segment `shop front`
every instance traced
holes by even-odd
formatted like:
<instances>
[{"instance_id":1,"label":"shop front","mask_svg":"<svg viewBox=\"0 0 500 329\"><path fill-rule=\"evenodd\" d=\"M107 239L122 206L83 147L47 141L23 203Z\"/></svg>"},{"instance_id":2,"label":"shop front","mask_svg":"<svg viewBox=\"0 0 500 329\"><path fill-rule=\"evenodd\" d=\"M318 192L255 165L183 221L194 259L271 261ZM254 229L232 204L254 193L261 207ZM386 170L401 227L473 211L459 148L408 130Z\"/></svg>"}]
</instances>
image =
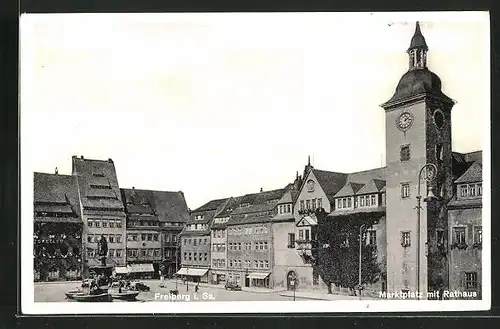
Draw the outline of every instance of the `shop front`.
<instances>
[{"instance_id":1,"label":"shop front","mask_svg":"<svg viewBox=\"0 0 500 329\"><path fill-rule=\"evenodd\" d=\"M212 269L212 283L215 284L225 283L226 281L226 273L225 273L221 271L213 271Z\"/></svg>"},{"instance_id":2,"label":"shop front","mask_svg":"<svg viewBox=\"0 0 500 329\"><path fill-rule=\"evenodd\" d=\"M155 277L156 272L152 263L139 263L137 264L128 264L126 268L127 270L128 275L130 278L143 279L151 279Z\"/></svg>"},{"instance_id":3,"label":"shop front","mask_svg":"<svg viewBox=\"0 0 500 329\"><path fill-rule=\"evenodd\" d=\"M199 282L208 283L208 268L199 268L183 267L176 273L178 277L181 277L184 281Z\"/></svg>"},{"instance_id":4,"label":"shop front","mask_svg":"<svg viewBox=\"0 0 500 329\"><path fill-rule=\"evenodd\" d=\"M256 287L269 288L270 286L270 279L269 281L270 273L268 272L252 272L248 274L248 277L251 283L250 283L252 287Z\"/></svg>"}]
</instances>

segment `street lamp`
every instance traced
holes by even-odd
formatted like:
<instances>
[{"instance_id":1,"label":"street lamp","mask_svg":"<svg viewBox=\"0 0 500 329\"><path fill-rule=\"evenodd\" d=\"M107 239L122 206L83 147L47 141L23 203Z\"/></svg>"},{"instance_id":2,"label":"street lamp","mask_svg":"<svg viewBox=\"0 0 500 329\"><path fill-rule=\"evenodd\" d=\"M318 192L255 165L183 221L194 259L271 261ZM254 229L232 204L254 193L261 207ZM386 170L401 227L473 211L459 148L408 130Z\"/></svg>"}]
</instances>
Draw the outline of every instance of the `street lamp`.
<instances>
[{"instance_id":1,"label":"street lamp","mask_svg":"<svg viewBox=\"0 0 500 329\"><path fill-rule=\"evenodd\" d=\"M424 208L421 207L421 199L420 190L422 175L424 171L426 172L425 179L427 182L431 182L436 178L437 172L437 168L433 163L428 163L421 168L419 172L418 179L417 202L417 206L415 207L417 211L417 236L416 269L416 273L417 287L416 285L417 293L417 299L419 299L420 289L420 210ZM427 192L427 197L423 200L426 202L437 199L434 195L432 191L432 187L428 187Z\"/></svg>"},{"instance_id":2,"label":"street lamp","mask_svg":"<svg viewBox=\"0 0 500 329\"><path fill-rule=\"evenodd\" d=\"M358 280L358 284L359 296L361 300L362 281L362 240L363 229L364 231L366 225L364 224L363 223L360 227L359 232L359 263Z\"/></svg>"}]
</instances>

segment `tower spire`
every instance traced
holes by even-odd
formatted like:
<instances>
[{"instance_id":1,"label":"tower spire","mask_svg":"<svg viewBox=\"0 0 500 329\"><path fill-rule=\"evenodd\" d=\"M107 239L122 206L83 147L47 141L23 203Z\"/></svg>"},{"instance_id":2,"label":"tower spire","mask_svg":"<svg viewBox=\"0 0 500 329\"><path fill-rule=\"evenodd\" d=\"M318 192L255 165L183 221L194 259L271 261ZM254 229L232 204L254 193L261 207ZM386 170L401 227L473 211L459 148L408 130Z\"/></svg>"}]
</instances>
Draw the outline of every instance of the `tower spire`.
<instances>
[{"instance_id":1,"label":"tower spire","mask_svg":"<svg viewBox=\"0 0 500 329\"><path fill-rule=\"evenodd\" d=\"M424 37L421 31L420 24L417 20L414 34L411 40L410 45L407 51L409 55L409 70L415 69L419 69L426 68L427 66L426 60L428 48Z\"/></svg>"}]
</instances>

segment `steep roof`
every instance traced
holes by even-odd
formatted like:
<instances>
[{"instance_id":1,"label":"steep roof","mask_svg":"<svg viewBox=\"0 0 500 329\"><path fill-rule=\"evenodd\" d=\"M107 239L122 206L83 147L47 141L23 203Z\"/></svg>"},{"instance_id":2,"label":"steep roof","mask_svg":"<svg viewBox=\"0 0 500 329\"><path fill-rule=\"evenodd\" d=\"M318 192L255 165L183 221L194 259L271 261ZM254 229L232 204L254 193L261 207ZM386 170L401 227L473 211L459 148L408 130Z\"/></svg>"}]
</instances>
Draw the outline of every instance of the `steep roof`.
<instances>
[{"instance_id":1,"label":"steep roof","mask_svg":"<svg viewBox=\"0 0 500 329\"><path fill-rule=\"evenodd\" d=\"M80 198L85 212L87 208L105 208L123 213L124 208L118 183L115 167L113 161L109 159L105 161L101 160L86 159L82 157L80 159L73 155L72 160L73 175L77 176L78 183L78 187L80 191Z\"/></svg>"},{"instance_id":2,"label":"steep roof","mask_svg":"<svg viewBox=\"0 0 500 329\"><path fill-rule=\"evenodd\" d=\"M358 195L372 193L377 193L381 191L386 185L386 181L384 180L377 179L373 179L367 183L359 190L357 192Z\"/></svg>"},{"instance_id":3,"label":"steep roof","mask_svg":"<svg viewBox=\"0 0 500 329\"><path fill-rule=\"evenodd\" d=\"M224 203L228 201L229 198L222 198L224 199L220 199L212 200L201 206L192 211L193 213L197 212L201 212L211 210L215 210L219 207Z\"/></svg>"},{"instance_id":4,"label":"steep roof","mask_svg":"<svg viewBox=\"0 0 500 329\"><path fill-rule=\"evenodd\" d=\"M348 196L352 196L356 194L364 185L364 184L352 182L349 182L343 187L342 188L339 192L334 195L335 198Z\"/></svg>"},{"instance_id":5,"label":"steep roof","mask_svg":"<svg viewBox=\"0 0 500 329\"><path fill-rule=\"evenodd\" d=\"M376 168L357 172L349 173L347 178L347 182L353 182L365 184L374 179L382 180L386 180L387 171L387 167L378 167L380 168Z\"/></svg>"},{"instance_id":6,"label":"steep roof","mask_svg":"<svg viewBox=\"0 0 500 329\"><path fill-rule=\"evenodd\" d=\"M239 204L240 206L232 211L231 215L247 214L252 213L270 211L276 206L283 195L286 189L275 189L277 190L266 191L258 193L248 194L243 196Z\"/></svg>"},{"instance_id":7,"label":"steep roof","mask_svg":"<svg viewBox=\"0 0 500 329\"><path fill-rule=\"evenodd\" d=\"M462 183L481 182L482 180L482 164L478 162L473 162L470 166L455 182L456 183Z\"/></svg>"},{"instance_id":8,"label":"steep roof","mask_svg":"<svg viewBox=\"0 0 500 329\"><path fill-rule=\"evenodd\" d=\"M57 214L53 217L41 217L35 216L35 221L79 222L81 222L81 211L79 203L78 192L76 177L68 175L42 173L34 172L34 212L43 212Z\"/></svg>"},{"instance_id":9,"label":"steep roof","mask_svg":"<svg viewBox=\"0 0 500 329\"><path fill-rule=\"evenodd\" d=\"M316 169L311 169L312 173L313 173L324 192L327 196L332 203L333 201L333 196L345 185L348 175L349 174L328 171Z\"/></svg>"},{"instance_id":10,"label":"steep roof","mask_svg":"<svg viewBox=\"0 0 500 329\"><path fill-rule=\"evenodd\" d=\"M181 191L176 192L168 191L145 190L132 188L132 189L121 188L121 193L125 207L126 213L130 215L134 214L139 215L154 215L159 221L170 222L187 222L189 218L189 214L184 195Z\"/></svg>"}]
</instances>

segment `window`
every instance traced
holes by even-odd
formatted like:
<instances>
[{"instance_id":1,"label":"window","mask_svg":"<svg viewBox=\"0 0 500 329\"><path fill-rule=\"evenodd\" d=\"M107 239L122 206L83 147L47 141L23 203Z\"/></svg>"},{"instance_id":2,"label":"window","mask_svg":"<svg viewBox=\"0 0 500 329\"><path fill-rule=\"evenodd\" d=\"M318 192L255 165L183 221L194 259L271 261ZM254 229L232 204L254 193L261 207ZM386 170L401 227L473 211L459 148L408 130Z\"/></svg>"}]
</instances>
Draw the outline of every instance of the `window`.
<instances>
[{"instance_id":1,"label":"window","mask_svg":"<svg viewBox=\"0 0 500 329\"><path fill-rule=\"evenodd\" d=\"M93 257L94 255L94 250L91 248L87 248L87 256L89 257Z\"/></svg>"},{"instance_id":2,"label":"window","mask_svg":"<svg viewBox=\"0 0 500 329\"><path fill-rule=\"evenodd\" d=\"M196 246L197 244L197 239L195 239L197 238L193 239L193 245Z\"/></svg>"},{"instance_id":3,"label":"window","mask_svg":"<svg viewBox=\"0 0 500 329\"><path fill-rule=\"evenodd\" d=\"M347 203L345 198L343 199L342 200L342 208L346 208L347 207Z\"/></svg>"},{"instance_id":4,"label":"window","mask_svg":"<svg viewBox=\"0 0 500 329\"><path fill-rule=\"evenodd\" d=\"M229 260L229 267L233 267L233 260Z\"/></svg>"},{"instance_id":5,"label":"window","mask_svg":"<svg viewBox=\"0 0 500 329\"><path fill-rule=\"evenodd\" d=\"M264 260L264 268L268 269L269 267L269 261L268 260Z\"/></svg>"},{"instance_id":6,"label":"window","mask_svg":"<svg viewBox=\"0 0 500 329\"><path fill-rule=\"evenodd\" d=\"M108 221L106 220L102 220L102 227L104 228L108 227Z\"/></svg>"},{"instance_id":7,"label":"window","mask_svg":"<svg viewBox=\"0 0 500 329\"><path fill-rule=\"evenodd\" d=\"M259 268L263 268L264 267L263 262L261 259L259 262Z\"/></svg>"},{"instance_id":8,"label":"window","mask_svg":"<svg viewBox=\"0 0 500 329\"><path fill-rule=\"evenodd\" d=\"M88 235L87 237L87 241L88 243L92 243L93 241L93 236L92 235Z\"/></svg>"},{"instance_id":9,"label":"window","mask_svg":"<svg viewBox=\"0 0 500 329\"><path fill-rule=\"evenodd\" d=\"M482 226L475 226L474 229L474 244L482 244Z\"/></svg>"},{"instance_id":10,"label":"window","mask_svg":"<svg viewBox=\"0 0 500 329\"><path fill-rule=\"evenodd\" d=\"M305 239L306 241L310 241L310 232L309 230L305 230Z\"/></svg>"},{"instance_id":11,"label":"window","mask_svg":"<svg viewBox=\"0 0 500 329\"><path fill-rule=\"evenodd\" d=\"M258 268L258 261L256 260L254 260L254 268Z\"/></svg>"},{"instance_id":12,"label":"window","mask_svg":"<svg viewBox=\"0 0 500 329\"><path fill-rule=\"evenodd\" d=\"M322 207L322 198L318 198L317 201L317 206L320 210Z\"/></svg>"},{"instance_id":13,"label":"window","mask_svg":"<svg viewBox=\"0 0 500 329\"><path fill-rule=\"evenodd\" d=\"M115 254L116 252L116 257L121 257L122 253L122 250L120 249L116 249Z\"/></svg>"},{"instance_id":14,"label":"window","mask_svg":"<svg viewBox=\"0 0 500 329\"><path fill-rule=\"evenodd\" d=\"M478 277L477 272L465 272L465 288L468 289L477 289L478 287Z\"/></svg>"},{"instance_id":15,"label":"window","mask_svg":"<svg viewBox=\"0 0 500 329\"><path fill-rule=\"evenodd\" d=\"M436 147L436 159L439 161L443 161L443 145L441 144L437 144Z\"/></svg>"},{"instance_id":16,"label":"window","mask_svg":"<svg viewBox=\"0 0 500 329\"><path fill-rule=\"evenodd\" d=\"M159 257L160 255L160 249L154 249L154 255L155 257Z\"/></svg>"},{"instance_id":17,"label":"window","mask_svg":"<svg viewBox=\"0 0 500 329\"><path fill-rule=\"evenodd\" d=\"M183 240L183 245L186 245L187 241L187 240L185 237Z\"/></svg>"},{"instance_id":18,"label":"window","mask_svg":"<svg viewBox=\"0 0 500 329\"><path fill-rule=\"evenodd\" d=\"M401 197L404 198L409 198L410 196L410 187L409 183L401 183Z\"/></svg>"},{"instance_id":19,"label":"window","mask_svg":"<svg viewBox=\"0 0 500 329\"><path fill-rule=\"evenodd\" d=\"M153 240L156 241L158 241L158 234L154 234L153 236Z\"/></svg>"},{"instance_id":20,"label":"window","mask_svg":"<svg viewBox=\"0 0 500 329\"><path fill-rule=\"evenodd\" d=\"M147 234L147 241L152 241L152 238L153 234Z\"/></svg>"},{"instance_id":21,"label":"window","mask_svg":"<svg viewBox=\"0 0 500 329\"><path fill-rule=\"evenodd\" d=\"M376 230L369 230L367 231L369 240L368 239L368 244L371 246L376 246L377 242L376 235Z\"/></svg>"},{"instance_id":22,"label":"window","mask_svg":"<svg viewBox=\"0 0 500 329\"><path fill-rule=\"evenodd\" d=\"M460 188L460 196L463 197L467 197L468 193L467 185L461 185Z\"/></svg>"},{"instance_id":23,"label":"window","mask_svg":"<svg viewBox=\"0 0 500 329\"><path fill-rule=\"evenodd\" d=\"M187 252L184 252L183 259L186 260L187 260Z\"/></svg>"},{"instance_id":24,"label":"window","mask_svg":"<svg viewBox=\"0 0 500 329\"><path fill-rule=\"evenodd\" d=\"M288 248L295 248L295 234L293 233L289 233L288 236Z\"/></svg>"},{"instance_id":25,"label":"window","mask_svg":"<svg viewBox=\"0 0 500 329\"><path fill-rule=\"evenodd\" d=\"M444 246L444 230L440 229L437 229L436 232L436 239L437 247L440 248Z\"/></svg>"},{"instance_id":26,"label":"window","mask_svg":"<svg viewBox=\"0 0 500 329\"><path fill-rule=\"evenodd\" d=\"M404 247L409 247L411 244L411 239L410 232L408 231L404 231L402 232L401 233L401 245Z\"/></svg>"},{"instance_id":27,"label":"window","mask_svg":"<svg viewBox=\"0 0 500 329\"><path fill-rule=\"evenodd\" d=\"M453 244L465 244L466 242L466 228L464 227L454 227L453 230Z\"/></svg>"},{"instance_id":28,"label":"window","mask_svg":"<svg viewBox=\"0 0 500 329\"><path fill-rule=\"evenodd\" d=\"M204 253L204 261L207 261L208 259L208 253Z\"/></svg>"},{"instance_id":29,"label":"window","mask_svg":"<svg viewBox=\"0 0 500 329\"><path fill-rule=\"evenodd\" d=\"M193 260L196 261L197 261L197 257L198 253L194 252L196 253L193 253ZM201 261L201 256L200 259Z\"/></svg>"},{"instance_id":30,"label":"window","mask_svg":"<svg viewBox=\"0 0 500 329\"><path fill-rule=\"evenodd\" d=\"M337 208L341 209L342 207L342 200L341 199L337 199Z\"/></svg>"},{"instance_id":31,"label":"window","mask_svg":"<svg viewBox=\"0 0 500 329\"><path fill-rule=\"evenodd\" d=\"M312 209L315 210L316 208L316 199L312 199Z\"/></svg>"},{"instance_id":32,"label":"window","mask_svg":"<svg viewBox=\"0 0 500 329\"><path fill-rule=\"evenodd\" d=\"M116 238L116 243L121 243L121 235L117 235Z\"/></svg>"},{"instance_id":33,"label":"window","mask_svg":"<svg viewBox=\"0 0 500 329\"><path fill-rule=\"evenodd\" d=\"M109 221L109 226L110 228L114 228L115 226L115 222L112 220Z\"/></svg>"},{"instance_id":34,"label":"window","mask_svg":"<svg viewBox=\"0 0 500 329\"><path fill-rule=\"evenodd\" d=\"M476 186L475 184L471 184L468 186L469 190L469 196L475 196L476 194Z\"/></svg>"},{"instance_id":35,"label":"window","mask_svg":"<svg viewBox=\"0 0 500 329\"><path fill-rule=\"evenodd\" d=\"M192 254L190 251L188 254L188 260L191 261L192 259Z\"/></svg>"},{"instance_id":36,"label":"window","mask_svg":"<svg viewBox=\"0 0 500 329\"><path fill-rule=\"evenodd\" d=\"M121 228L122 226L122 222L119 220L115 222L117 228Z\"/></svg>"},{"instance_id":37,"label":"window","mask_svg":"<svg viewBox=\"0 0 500 329\"><path fill-rule=\"evenodd\" d=\"M400 160L401 162L405 162L410 160L410 145L404 145L400 147Z\"/></svg>"},{"instance_id":38,"label":"window","mask_svg":"<svg viewBox=\"0 0 500 329\"><path fill-rule=\"evenodd\" d=\"M264 243L264 250L268 250L268 243L266 240Z\"/></svg>"},{"instance_id":39,"label":"window","mask_svg":"<svg viewBox=\"0 0 500 329\"><path fill-rule=\"evenodd\" d=\"M96 220L95 223L95 227L100 227L100 220Z\"/></svg>"},{"instance_id":40,"label":"window","mask_svg":"<svg viewBox=\"0 0 500 329\"><path fill-rule=\"evenodd\" d=\"M114 243L115 241L115 236L113 235L109 235L109 241L110 243Z\"/></svg>"},{"instance_id":41,"label":"window","mask_svg":"<svg viewBox=\"0 0 500 329\"><path fill-rule=\"evenodd\" d=\"M141 249L141 255L142 257L146 257L147 255L147 250L145 249Z\"/></svg>"},{"instance_id":42,"label":"window","mask_svg":"<svg viewBox=\"0 0 500 329\"><path fill-rule=\"evenodd\" d=\"M241 243L238 243L238 250L241 250Z\"/></svg>"},{"instance_id":43,"label":"window","mask_svg":"<svg viewBox=\"0 0 500 329\"><path fill-rule=\"evenodd\" d=\"M208 243L208 238L204 238L204 244L207 245Z\"/></svg>"},{"instance_id":44,"label":"window","mask_svg":"<svg viewBox=\"0 0 500 329\"><path fill-rule=\"evenodd\" d=\"M304 230L300 229L299 232L299 240L302 241L303 241L304 237Z\"/></svg>"},{"instance_id":45,"label":"window","mask_svg":"<svg viewBox=\"0 0 500 329\"><path fill-rule=\"evenodd\" d=\"M371 201L371 205L374 206L376 205L376 197L375 195L371 195L370 197Z\"/></svg>"},{"instance_id":46,"label":"window","mask_svg":"<svg viewBox=\"0 0 500 329\"><path fill-rule=\"evenodd\" d=\"M359 199L360 203L360 207L364 207L365 205L365 200L364 196L360 196Z\"/></svg>"},{"instance_id":47,"label":"window","mask_svg":"<svg viewBox=\"0 0 500 329\"><path fill-rule=\"evenodd\" d=\"M287 211L287 213L290 213L291 211L291 205L289 204L286 205Z\"/></svg>"},{"instance_id":48,"label":"window","mask_svg":"<svg viewBox=\"0 0 500 329\"><path fill-rule=\"evenodd\" d=\"M477 196L482 196L482 183L478 183L477 186Z\"/></svg>"},{"instance_id":49,"label":"window","mask_svg":"<svg viewBox=\"0 0 500 329\"><path fill-rule=\"evenodd\" d=\"M310 200L306 200L306 209L308 209L309 210L311 206L310 202L312 201Z\"/></svg>"},{"instance_id":50,"label":"window","mask_svg":"<svg viewBox=\"0 0 500 329\"><path fill-rule=\"evenodd\" d=\"M347 198L347 207L350 208L352 207L352 198L348 197L350 198Z\"/></svg>"},{"instance_id":51,"label":"window","mask_svg":"<svg viewBox=\"0 0 500 329\"><path fill-rule=\"evenodd\" d=\"M87 221L88 227L93 227L93 222L95 221L91 220L89 220Z\"/></svg>"},{"instance_id":52,"label":"window","mask_svg":"<svg viewBox=\"0 0 500 329\"><path fill-rule=\"evenodd\" d=\"M147 235L146 234L142 234L141 236L141 240L143 241L147 241L146 240Z\"/></svg>"}]
</instances>

